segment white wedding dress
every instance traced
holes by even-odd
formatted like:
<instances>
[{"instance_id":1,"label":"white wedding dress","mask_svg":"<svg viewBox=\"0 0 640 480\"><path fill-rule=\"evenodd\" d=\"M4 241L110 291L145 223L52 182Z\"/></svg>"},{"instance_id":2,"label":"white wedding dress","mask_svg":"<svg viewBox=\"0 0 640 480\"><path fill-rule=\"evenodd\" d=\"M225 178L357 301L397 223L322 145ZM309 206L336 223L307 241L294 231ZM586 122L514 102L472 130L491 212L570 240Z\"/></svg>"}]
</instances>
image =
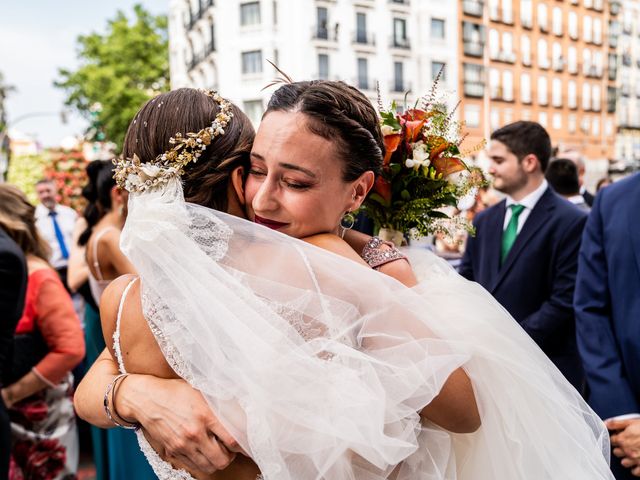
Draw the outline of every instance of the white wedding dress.
<instances>
[{"instance_id":1,"label":"white wedding dress","mask_svg":"<svg viewBox=\"0 0 640 480\"><path fill-rule=\"evenodd\" d=\"M609 439L603 424L550 361L501 306L479 285L466 281L429 252L409 253L422 282L412 290L384 275L280 233L228 215L184 202L179 180L172 180L161 190L130 194L128 218L121 239L121 246L140 274L145 314L171 367L203 394L227 429L258 465L265 480L420 480L613 479L608 466ZM474 434L452 434L419 417L418 412L433 400L452 371L462 366L471 379L483 424ZM159 478L178 478L169 473Z\"/></svg>"}]
</instances>

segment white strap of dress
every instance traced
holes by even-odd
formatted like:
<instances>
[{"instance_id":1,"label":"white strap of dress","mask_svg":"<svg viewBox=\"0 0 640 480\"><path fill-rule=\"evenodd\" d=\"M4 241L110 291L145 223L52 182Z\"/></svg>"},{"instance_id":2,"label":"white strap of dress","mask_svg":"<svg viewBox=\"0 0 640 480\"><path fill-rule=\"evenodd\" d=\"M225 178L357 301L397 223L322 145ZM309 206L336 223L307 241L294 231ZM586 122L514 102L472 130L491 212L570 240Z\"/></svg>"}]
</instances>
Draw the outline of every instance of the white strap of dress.
<instances>
[{"instance_id":1,"label":"white strap of dress","mask_svg":"<svg viewBox=\"0 0 640 480\"><path fill-rule=\"evenodd\" d=\"M107 227L97 233L92 245L93 255L93 264L96 274L96 278L99 282L104 280L100 269L98 258L98 245L100 240L105 233L111 230L118 230L114 227Z\"/></svg>"},{"instance_id":2,"label":"white strap of dress","mask_svg":"<svg viewBox=\"0 0 640 480\"><path fill-rule=\"evenodd\" d=\"M113 339L113 349L115 354L119 369L120 373L126 373L120 343L120 333L121 317L125 300L129 291L132 286L138 279L138 277L132 279L126 287L121 297L118 309L115 329L112 337Z\"/></svg>"}]
</instances>

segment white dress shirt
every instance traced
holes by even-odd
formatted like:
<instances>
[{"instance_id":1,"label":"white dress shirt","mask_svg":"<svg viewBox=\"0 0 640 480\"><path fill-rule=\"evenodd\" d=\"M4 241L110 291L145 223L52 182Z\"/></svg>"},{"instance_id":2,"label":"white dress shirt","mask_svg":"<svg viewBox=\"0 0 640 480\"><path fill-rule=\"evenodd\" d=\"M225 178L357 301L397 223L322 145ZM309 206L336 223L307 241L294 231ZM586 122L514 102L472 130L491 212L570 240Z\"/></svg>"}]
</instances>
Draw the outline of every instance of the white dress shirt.
<instances>
[{"instance_id":1,"label":"white dress shirt","mask_svg":"<svg viewBox=\"0 0 640 480\"><path fill-rule=\"evenodd\" d=\"M503 231L505 230L512 216L512 211L509 207L514 204L518 204L525 207L518 218L518 222L517 233L519 234L529 215L548 187L548 183L545 178L539 187L535 190L519 201L517 202L509 196L506 197L506 212L503 227Z\"/></svg>"},{"instance_id":2,"label":"white dress shirt","mask_svg":"<svg viewBox=\"0 0 640 480\"><path fill-rule=\"evenodd\" d=\"M40 233L50 246L52 250L50 261L53 268L59 269L67 266L68 260L63 258L61 250L54 229L52 218L49 214L51 211L42 204L38 204L35 211L36 221L36 225ZM74 227L78 216L75 210L57 203L54 209L56 213L56 219L64 238L66 248L70 254L72 244Z\"/></svg>"}]
</instances>

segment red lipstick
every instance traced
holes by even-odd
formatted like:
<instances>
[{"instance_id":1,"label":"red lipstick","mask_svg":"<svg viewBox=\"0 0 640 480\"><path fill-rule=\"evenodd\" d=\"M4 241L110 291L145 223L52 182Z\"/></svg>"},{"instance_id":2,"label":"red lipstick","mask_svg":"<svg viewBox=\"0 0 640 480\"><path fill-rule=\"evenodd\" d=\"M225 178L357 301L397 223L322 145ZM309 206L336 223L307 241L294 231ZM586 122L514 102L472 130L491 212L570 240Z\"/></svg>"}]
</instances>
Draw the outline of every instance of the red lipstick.
<instances>
[{"instance_id":1,"label":"red lipstick","mask_svg":"<svg viewBox=\"0 0 640 480\"><path fill-rule=\"evenodd\" d=\"M254 222L258 224L260 224L272 229L277 230L288 225L289 225L289 223L285 223L261 217L256 214L254 217Z\"/></svg>"}]
</instances>

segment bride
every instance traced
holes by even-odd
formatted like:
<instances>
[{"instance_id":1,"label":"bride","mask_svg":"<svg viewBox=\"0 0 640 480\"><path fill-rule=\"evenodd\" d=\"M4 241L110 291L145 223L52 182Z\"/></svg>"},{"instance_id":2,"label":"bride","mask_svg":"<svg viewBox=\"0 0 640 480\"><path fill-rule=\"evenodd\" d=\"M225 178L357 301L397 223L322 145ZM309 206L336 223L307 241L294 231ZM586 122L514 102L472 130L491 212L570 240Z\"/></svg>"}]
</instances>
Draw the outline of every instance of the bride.
<instances>
[{"instance_id":1,"label":"bride","mask_svg":"<svg viewBox=\"0 0 640 480\"><path fill-rule=\"evenodd\" d=\"M603 452L608 449L606 434L600 422L531 341L485 291L437 263L428 266L428 279L412 289L366 268L281 234L301 236L334 231L341 213L360 202L374 180L367 170L349 181L350 170L377 137L354 118L376 114L364 98L350 108L358 94L335 82L302 83L283 86L274 96L262 127L270 135L256 138L246 192L253 205L250 216L280 233L182 202L180 183L174 177L158 188L143 192L133 191L123 245L142 277L141 283L124 278L112 290L111 300L103 304L107 329L118 331L126 353L122 364L137 372L171 376L170 365L200 391L242 448L254 459L267 478L611 478ZM455 435L419 418L416 413L446 393L453 393L452 411L460 412L464 431L473 431L476 402L482 418L482 427L472 435ZM140 349L132 337L146 334L133 321L142 319L142 308L171 364L158 374L157 356ZM137 172L158 173L154 166L130 164L129 176ZM472 413L454 403L464 398L470 377L476 400L459 402ZM345 114L351 130L338 130L336 117ZM347 103L330 109L341 88ZM142 157L151 163L163 151ZM226 133L212 139L211 150ZM134 138L146 142L144 131ZM121 301L126 289L133 296ZM446 392L452 382L460 388ZM122 321L122 331L111 325ZM232 475L213 478L246 478Z\"/></svg>"}]
</instances>

